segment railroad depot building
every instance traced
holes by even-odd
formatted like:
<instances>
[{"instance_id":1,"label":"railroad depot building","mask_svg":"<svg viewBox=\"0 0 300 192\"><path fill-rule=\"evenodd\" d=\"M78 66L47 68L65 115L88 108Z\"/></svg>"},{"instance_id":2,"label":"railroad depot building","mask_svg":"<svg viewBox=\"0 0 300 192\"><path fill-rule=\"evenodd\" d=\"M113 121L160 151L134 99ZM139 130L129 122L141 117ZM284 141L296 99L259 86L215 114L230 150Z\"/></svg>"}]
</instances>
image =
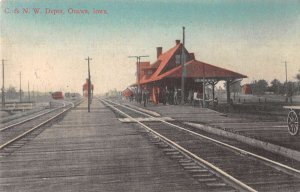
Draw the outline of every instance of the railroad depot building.
<instances>
[{"instance_id":1,"label":"railroad depot building","mask_svg":"<svg viewBox=\"0 0 300 192\"><path fill-rule=\"evenodd\" d=\"M190 98L192 93L197 92L201 95L203 92L203 81L205 86L211 86L212 90L212 94L210 95L210 99L215 99L214 89L216 84L220 81L227 81L227 101L230 102L230 96L229 87L231 83L239 79L248 77L244 75L222 68L196 60L194 54L189 52L183 45L180 40L176 40L175 46L163 53L163 47L157 47L157 59L154 63L150 64L150 62L140 62L139 66L137 66L138 74L137 82L128 89L124 90L128 96L128 90L137 90L137 86L140 84L141 90L148 90L150 94L150 100L156 103L161 102L161 92L168 92L169 95L172 95L176 92L180 93L182 73L182 63L184 63L185 95L187 101L189 96Z\"/></svg>"}]
</instances>

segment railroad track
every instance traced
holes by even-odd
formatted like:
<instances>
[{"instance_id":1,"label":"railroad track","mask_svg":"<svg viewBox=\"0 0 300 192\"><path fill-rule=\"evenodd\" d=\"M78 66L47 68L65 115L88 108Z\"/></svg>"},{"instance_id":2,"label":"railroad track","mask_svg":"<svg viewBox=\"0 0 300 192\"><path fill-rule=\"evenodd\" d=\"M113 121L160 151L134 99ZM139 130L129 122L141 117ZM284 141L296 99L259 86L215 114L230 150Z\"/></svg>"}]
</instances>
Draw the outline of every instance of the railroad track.
<instances>
[{"instance_id":1,"label":"railroad track","mask_svg":"<svg viewBox=\"0 0 300 192\"><path fill-rule=\"evenodd\" d=\"M63 107L55 108L50 110L44 111L33 116L28 117L22 120L15 123L12 123L8 125L4 126L0 128L0 132L5 132L3 131L7 130L11 128L14 128L25 123L33 120L46 115L53 112L61 109L65 107L64 105Z\"/></svg>"},{"instance_id":2,"label":"railroad track","mask_svg":"<svg viewBox=\"0 0 300 192\"><path fill-rule=\"evenodd\" d=\"M107 100L100 99L101 103L102 102L113 110L119 118L126 118L146 129L147 132L151 135L150 140L161 147L165 154L175 158L182 165L183 169L189 172L199 183L205 183L209 190L234 191L300 191L300 167L299 162L272 155L267 152L256 149L241 143L216 136L208 136L201 133L201 131L178 122L168 122L132 108ZM143 118L151 118L156 121L142 121Z\"/></svg>"},{"instance_id":3,"label":"railroad track","mask_svg":"<svg viewBox=\"0 0 300 192\"><path fill-rule=\"evenodd\" d=\"M22 146L42 132L45 125L54 121L60 118L68 111L79 104L81 100L74 103L69 102L65 102L63 106L28 118L21 121L1 128L0 131L0 156L6 156L10 154Z\"/></svg>"}]
</instances>

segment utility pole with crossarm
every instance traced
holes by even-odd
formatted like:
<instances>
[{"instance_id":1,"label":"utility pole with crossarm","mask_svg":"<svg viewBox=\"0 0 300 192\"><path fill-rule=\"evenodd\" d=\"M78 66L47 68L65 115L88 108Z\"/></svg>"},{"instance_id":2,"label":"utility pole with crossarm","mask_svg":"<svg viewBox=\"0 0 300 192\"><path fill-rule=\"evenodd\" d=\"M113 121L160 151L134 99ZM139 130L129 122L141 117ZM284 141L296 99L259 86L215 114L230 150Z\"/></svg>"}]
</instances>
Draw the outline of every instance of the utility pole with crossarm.
<instances>
[{"instance_id":1,"label":"utility pole with crossarm","mask_svg":"<svg viewBox=\"0 0 300 192\"><path fill-rule=\"evenodd\" d=\"M7 60L2 59L2 81L3 79L2 84L2 107L4 110L5 104L5 93L4 78L4 62Z\"/></svg>"},{"instance_id":2,"label":"utility pole with crossarm","mask_svg":"<svg viewBox=\"0 0 300 192\"><path fill-rule=\"evenodd\" d=\"M142 56L128 56L128 58L136 58L137 60L137 83L138 87L137 92L138 98L138 102L141 102L140 93L140 73L139 75L140 69L140 58L143 57L150 57L146 55Z\"/></svg>"},{"instance_id":3,"label":"utility pole with crossarm","mask_svg":"<svg viewBox=\"0 0 300 192\"><path fill-rule=\"evenodd\" d=\"M186 73L184 63L185 65L186 60L185 62L185 51L184 53L185 49L185 27L181 27L183 28L183 40L182 45L181 60L182 69L181 84L181 104L184 105L185 93L185 77Z\"/></svg>"},{"instance_id":4,"label":"utility pole with crossarm","mask_svg":"<svg viewBox=\"0 0 300 192\"><path fill-rule=\"evenodd\" d=\"M84 59L88 61L88 112L90 112L91 97L91 83L90 68L90 60L91 60L93 59L88 57L87 59Z\"/></svg>"},{"instance_id":5,"label":"utility pole with crossarm","mask_svg":"<svg viewBox=\"0 0 300 192\"><path fill-rule=\"evenodd\" d=\"M288 100L288 89L287 74L287 61L282 62L285 64L285 96L286 94L285 101L287 104Z\"/></svg>"}]
</instances>

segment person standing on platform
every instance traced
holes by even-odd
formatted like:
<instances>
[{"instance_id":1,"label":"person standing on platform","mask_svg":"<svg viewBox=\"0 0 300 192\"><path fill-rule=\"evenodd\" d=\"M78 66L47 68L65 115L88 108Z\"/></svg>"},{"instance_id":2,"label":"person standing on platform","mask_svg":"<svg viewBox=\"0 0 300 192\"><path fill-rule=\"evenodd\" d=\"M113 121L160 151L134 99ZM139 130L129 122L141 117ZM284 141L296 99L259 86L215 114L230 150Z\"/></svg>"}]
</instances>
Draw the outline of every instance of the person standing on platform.
<instances>
[{"instance_id":1,"label":"person standing on platform","mask_svg":"<svg viewBox=\"0 0 300 192\"><path fill-rule=\"evenodd\" d=\"M146 89L143 90L143 95L142 95L144 107L146 107L147 103L148 105L149 95L149 91Z\"/></svg>"},{"instance_id":2,"label":"person standing on platform","mask_svg":"<svg viewBox=\"0 0 300 192\"><path fill-rule=\"evenodd\" d=\"M166 104L166 90L163 88L161 88L161 101L165 106Z\"/></svg>"},{"instance_id":3,"label":"person standing on platform","mask_svg":"<svg viewBox=\"0 0 300 192\"><path fill-rule=\"evenodd\" d=\"M192 103L193 99L193 90L189 90L188 99L188 103Z\"/></svg>"},{"instance_id":4,"label":"person standing on platform","mask_svg":"<svg viewBox=\"0 0 300 192\"><path fill-rule=\"evenodd\" d=\"M177 105L178 103L178 93L176 88L175 87L174 94L174 104Z\"/></svg>"},{"instance_id":5,"label":"person standing on platform","mask_svg":"<svg viewBox=\"0 0 300 192\"><path fill-rule=\"evenodd\" d=\"M147 99L146 91L144 88L142 91L142 98L144 107L146 107L146 103Z\"/></svg>"},{"instance_id":6,"label":"person standing on platform","mask_svg":"<svg viewBox=\"0 0 300 192\"><path fill-rule=\"evenodd\" d=\"M170 93L168 89L167 90L167 86L166 88L165 99L166 103L170 104L169 101L169 97Z\"/></svg>"}]
</instances>

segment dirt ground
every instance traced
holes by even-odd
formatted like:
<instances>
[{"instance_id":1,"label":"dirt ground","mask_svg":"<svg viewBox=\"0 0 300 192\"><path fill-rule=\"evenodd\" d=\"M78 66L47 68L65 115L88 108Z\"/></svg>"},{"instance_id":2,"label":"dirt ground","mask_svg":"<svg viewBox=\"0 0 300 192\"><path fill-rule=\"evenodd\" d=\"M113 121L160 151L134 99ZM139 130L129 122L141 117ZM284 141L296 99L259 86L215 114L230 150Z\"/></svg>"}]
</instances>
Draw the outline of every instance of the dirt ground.
<instances>
[{"instance_id":1,"label":"dirt ground","mask_svg":"<svg viewBox=\"0 0 300 192\"><path fill-rule=\"evenodd\" d=\"M252 119L255 120L262 120L281 121L285 121L287 114L289 110L282 107L287 105L288 104L282 102L278 103L268 102L270 103L235 103L231 105L225 104L226 103L220 104L216 107L212 109L227 114L228 116Z\"/></svg>"}]
</instances>

